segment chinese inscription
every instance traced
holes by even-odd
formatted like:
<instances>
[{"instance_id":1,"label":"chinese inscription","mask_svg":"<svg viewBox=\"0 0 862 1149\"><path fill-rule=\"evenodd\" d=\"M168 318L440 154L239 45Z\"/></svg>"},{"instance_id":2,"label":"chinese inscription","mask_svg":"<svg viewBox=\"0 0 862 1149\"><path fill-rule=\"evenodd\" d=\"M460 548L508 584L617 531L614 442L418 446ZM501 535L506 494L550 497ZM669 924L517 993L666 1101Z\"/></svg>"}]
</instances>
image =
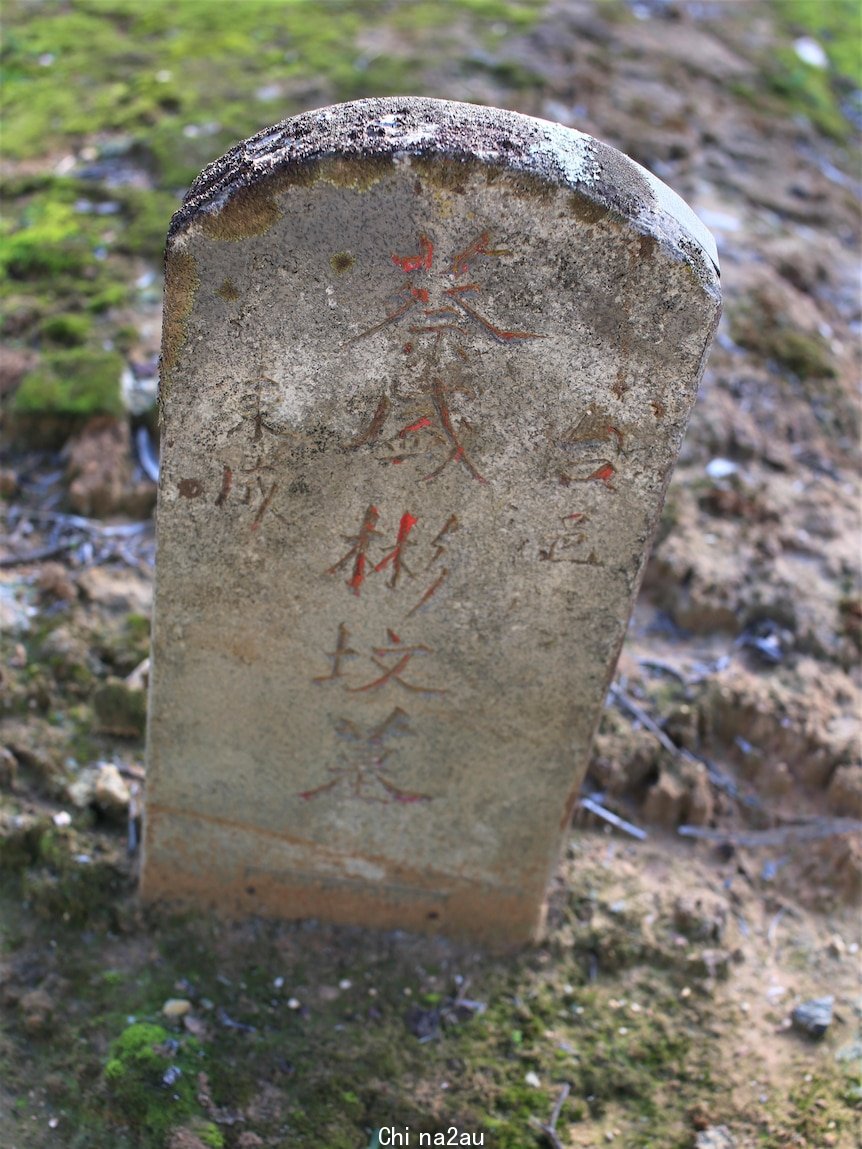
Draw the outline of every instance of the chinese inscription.
<instances>
[{"instance_id":1,"label":"chinese inscription","mask_svg":"<svg viewBox=\"0 0 862 1149\"><path fill-rule=\"evenodd\" d=\"M484 231L440 268L433 241L424 233L419 236L417 253L406 255L392 254L392 262L406 277L388 298L384 317L349 340L352 344L390 328L405 327L410 338L401 345L405 360L404 378L390 392L381 394L369 421L350 444L351 448L382 448L381 460L394 466L412 459L430 459L431 469L419 472L426 483L438 478L451 465L460 466L473 481L486 482L470 450L476 429L462 409L481 394L479 383L471 372L470 338L475 336L505 345L546 338L542 333L504 327L491 321L477 300L484 288L474 279L464 282L478 264L512 255L508 249L493 247L490 232ZM393 411L402 413L393 429L386 433Z\"/></svg>"},{"instance_id":2,"label":"chinese inscription","mask_svg":"<svg viewBox=\"0 0 862 1149\"><path fill-rule=\"evenodd\" d=\"M427 232L419 235L415 252L390 255L403 277L386 300L383 317L348 340L348 346L378 334L404 329L402 378L380 395L369 420L348 445L348 450L373 449L378 460L392 466L419 459L418 477L423 484L434 481L451 465L477 483L486 484L473 450L477 430L464 409L482 393L469 353L472 337L508 346L544 338L542 333L500 325L487 315L481 304L483 288L474 272L511 254L509 249L495 246L485 230L443 262ZM409 622L433 601L450 576L450 564L443 565L453 534L461 525L454 509L432 533L414 512L405 508L395 527L381 523L381 510L370 502L353 532L342 535L346 549L324 572L326 576L346 575L342 582L357 599L377 575L396 597L387 609L391 621ZM325 653L329 672L313 676L315 684L340 687L346 696L391 695L444 698L450 687L439 683L432 673L434 649L419 638L408 642L387 624L388 643L361 650L352 645L348 623L340 621L333 649ZM343 749L332 780L301 795L308 800L339 789L349 796L366 799L370 787L376 801L411 801L383 775L381 765L390 753L383 745L391 725L366 726L361 720L339 716L335 730L341 742L349 735L349 749ZM417 588L408 604L398 592L407 587ZM363 676L358 667L370 661L374 669ZM399 708L399 722L412 720Z\"/></svg>"}]
</instances>

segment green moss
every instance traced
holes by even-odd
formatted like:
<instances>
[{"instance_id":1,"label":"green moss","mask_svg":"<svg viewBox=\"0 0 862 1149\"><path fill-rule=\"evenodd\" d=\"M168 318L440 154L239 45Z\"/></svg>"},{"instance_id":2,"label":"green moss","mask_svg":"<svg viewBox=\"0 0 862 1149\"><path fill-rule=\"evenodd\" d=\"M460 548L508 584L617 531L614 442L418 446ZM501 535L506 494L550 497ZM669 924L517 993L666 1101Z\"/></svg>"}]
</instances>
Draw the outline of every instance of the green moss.
<instances>
[{"instance_id":1,"label":"green moss","mask_svg":"<svg viewBox=\"0 0 862 1149\"><path fill-rule=\"evenodd\" d=\"M115 245L117 251L142 256L155 262L162 262L168 226L172 215L178 207L177 197L170 192L137 188L129 188L117 193L117 200L122 206L125 225L117 237Z\"/></svg>"},{"instance_id":2,"label":"green moss","mask_svg":"<svg viewBox=\"0 0 862 1149\"><path fill-rule=\"evenodd\" d=\"M796 330L784 328L776 330L771 341L771 348L775 359L802 379L813 378L835 378L837 374L832 353L826 340L818 334L804 333Z\"/></svg>"},{"instance_id":3,"label":"green moss","mask_svg":"<svg viewBox=\"0 0 862 1149\"><path fill-rule=\"evenodd\" d=\"M163 1138L170 1129L200 1115L200 1107L197 1098L197 1075L203 1067L203 1055L197 1040L187 1037L178 1039L161 1026L144 1022L134 1022L111 1045L103 1074L111 1114L117 1123L150 1135L152 1139ZM219 1135L216 1127L205 1125L205 1130L210 1139L204 1143L219 1149L223 1142L212 1135Z\"/></svg>"},{"instance_id":4,"label":"green moss","mask_svg":"<svg viewBox=\"0 0 862 1149\"><path fill-rule=\"evenodd\" d=\"M16 230L7 219L2 224L3 245L0 249L0 269L13 279L21 280L66 271L81 272L91 257L91 247L81 229L78 216L70 205L60 202L40 201L27 211L21 226Z\"/></svg>"},{"instance_id":5,"label":"green moss","mask_svg":"<svg viewBox=\"0 0 862 1149\"><path fill-rule=\"evenodd\" d=\"M768 90L785 102L791 112L804 116L827 135L839 141L846 141L851 133L851 125L841 110L834 80L825 70L803 62L792 48L775 51L773 67L765 74Z\"/></svg>"},{"instance_id":6,"label":"green moss","mask_svg":"<svg viewBox=\"0 0 862 1149\"><path fill-rule=\"evenodd\" d=\"M336 274L341 275L350 270L356 262L355 257L352 253L345 251L334 253L330 258L330 265Z\"/></svg>"},{"instance_id":7,"label":"green moss","mask_svg":"<svg viewBox=\"0 0 862 1149\"><path fill-rule=\"evenodd\" d=\"M208 1122L204 1125L198 1127L195 1131L199 1139L211 1149L223 1149L225 1142L224 1137L218 1126L211 1122Z\"/></svg>"},{"instance_id":8,"label":"green moss","mask_svg":"<svg viewBox=\"0 0 862 1149\"><path fill-rule=\"evenodd\" d=\"M102 684L92 697L99 731L119 737L139 737L143 734L146 722L147 695L145 691L130 688L126 683L118 679L112 679Z\"/></svg>"},{"instance_id":9,"label":"green moss","mask_svg":"<svg viewBox=\"0 0 862 1149\"><path fill-rule=\"evenodd\" d=\"M31 912L58 927L80 928L106 921L116 925L114 901L119 893L127 887L128 878L111 859L88 854L74 835L61 838L57 832L47 831L40 838L38 863L22 875L22 895Z\"/></svg>"},{"instance_id":10,"label":"green moss","mask_svg":"<svg viewBox=\"0 0 862 1149\"><path fill-rule=\"evenodd\" d=\"M87 340L93 323L86 315L76 314L61 314L52 316L42 322L40 330L43 338L51 343L66 347L77 347L83 345Z\"/></svg>"},{"instance_id":11,"label":"green moss","mask_svg":"<svg viewBox=\"0 0 862 1149\"><path fill-rule=\"evenodd\" d=\"M767 92L778 99L790 113L805 116L824 133L842 142L850 140L853 127L842 109L843 101L850 98L859 85L862 72L862 16L855 0L771 0L778 31L787 43L771 51L762 71ZM805 34L814 37L825 51L830 67L825 69L813 66L800 59L791 43L795 38ZM756 94L742 92L752 97L756 100Z\"/></svg>"},{"instance_id":12,"label":"green moss","mask_svg":"<svg viewBox=\"0 0 862 1149\"><path fill-rule=\"evenodd\" d=\"M754 295L739 303L730 312L730 326L732 338L740 345L774 362L803 380L835 378L837 374L833 354L827 341L819 333L801 331L794 327L782 315L776 315L769 304Z\"/></svg>"},{"instance_id":13,"label":"green moss","mask_svg":"<svg viewBox=\"0 0 862 1149\"><path fill-rule=\"evenodd\" d=\"M773 0L773 6L779 22L793 35L808 34L816 38L824 49L832 67L842 76L858 86L862 69L862 14L856 0Z\"/></svg>"},{"instance_id":14,"label":"green moss","mask_svg":"<svg viewBox=\"0 0 862 1149\"><path fill-rule=\"evenodd\" d=\"M44 824L33 818L20 817L14 820L0 819L0 869L12 872L21 872L39 860L41 839L45 829Z\"/></svg>"},{"instance_id":15,"label":"green moss","mask_svg":"<svg viewBox=\"0 0 862 1149\"><path fill-rule=\"evenodd\" d=\"M86 301L86 305L89 310L98 314L123 305L128 300L129 292L128 285L121 283L110 283L101 289Z\"/></svg>"},{"instance_id":16,"label":"green moss","mask_svg":"<svg viewBox=\"0 0 862 1149\"><path fill-rule=\"evenodd\" d=\"M25 377L12 400L12 412L18 415L50 415L87 417L96 413L122 414L123 408L119 383L124 364L121 356L113 352L76 349L43 354L38 367Z\"/></svg>"}]
</instances>

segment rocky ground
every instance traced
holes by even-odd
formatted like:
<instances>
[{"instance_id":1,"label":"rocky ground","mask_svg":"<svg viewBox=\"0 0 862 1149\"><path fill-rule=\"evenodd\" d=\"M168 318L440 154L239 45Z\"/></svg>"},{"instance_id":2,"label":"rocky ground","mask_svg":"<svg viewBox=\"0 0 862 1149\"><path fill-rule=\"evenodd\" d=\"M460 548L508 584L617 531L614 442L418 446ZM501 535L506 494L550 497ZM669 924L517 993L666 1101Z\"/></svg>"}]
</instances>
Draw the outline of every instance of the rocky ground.
<instances>
[{"instance_id":1,"label":"rocky ground","mask_svg":"<svg viewBox=\"0 0 862 1149\"><path fill-rule=\"evenodd\" d=\"M860 644L862 640L859 551L859 15L840 0L732 3L542 1L331 5L322 21L311 4L135 4L130 0L24 3L6 4L6 218L0 387L4 408L0 695L0 1142L14 1148L368 1147L381 1127L471 1136L452 1145L730 1148L856 1146L862 1137ZM256 922L234 927L142 913L135 899L136 846L146 793L143 735L154 543L151 519L157 429L151 412L160 320L160 246L179 189L233 140L285 115L337 99L402 90L496 104L572 124L630 153L685 196L719 238L726 308L598 738L584 796L648 836L642 840L581 809L556 883L546 944L511 961L494 960L443 943Z\"/></svg>"}]
</instances>

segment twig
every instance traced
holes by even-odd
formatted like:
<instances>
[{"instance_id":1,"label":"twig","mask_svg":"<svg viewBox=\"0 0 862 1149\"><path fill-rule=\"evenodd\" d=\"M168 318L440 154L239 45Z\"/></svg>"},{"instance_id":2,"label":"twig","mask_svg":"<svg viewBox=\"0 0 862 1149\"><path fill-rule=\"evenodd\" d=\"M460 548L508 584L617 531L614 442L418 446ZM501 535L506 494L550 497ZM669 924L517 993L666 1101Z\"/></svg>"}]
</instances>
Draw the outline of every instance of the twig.
<instances>
[{"instance_id":1,"label":"twig","mask_svg":"<svg viewBox=\"0 0 862 1149\"><path fill-rule=\"evenodd\" d=\"M571 1091L571 1086L568 1082L562 1086L548 1122L543 1124L534 1118L535 1125L545 1136L553 1149L565 1149L556 1132L556 1127L563 1106Z\"/></svg>"},{"instance_id":2,"label":"twig","mask_svg":"<svg viewBox=\"0 0 862 1149\"><path fill-rule=\"evenodd\" d=\"M686 748L677 746L651 716L636 703L619 687L612 685L609 690L609 694L618 705L646 729L654 735L664 749L675 758L682 761L702 765L706 769L711 782L720 790L732 797L753 808L762 808L762 804L758 798L741 794L738 785L709 760L694 754Z\"/></svg>"},{"instance_id":3,"label":"twig","mask_svg":"<svg viewBox=\"0 0 862 1149\"><path fill-rule=\"evenodd\" d=\"M594 799L590 797L580 799L580 806L624 832L639 840L646 840L648 836L647 832L620 817L600 804Z\"/></svg>"},{"instance_id":4,"label":"twig","mask_svg":"<svg viewBox=\"0 0 862 1149\"><path fill-rule=\"evenodd\" d=\"M18 510L16 514L9 514L9 518L29 519L54 523L60 526L83 531L107 538L116 537L130 537L145 531L152 525L150 520L121 524L104 524L99 521L80 516L45 510L36 509Z\"/></svg>"},{"instance_id":5,"label":"twig","mask_svg":"<svg viewBox=\"0 0 862 1149\"><path fill-rule=\"evenodd\" d=\"M24 554L13 554L8 556L0 557L0 568L8 568L42 561L56 557L72 549L77 545L73 539L64 543L58 543L34 550Z\"/></svg>"},{"instance_id":6,"label":"twig","mask_svg":"<svg viewBox=\"0 0 862 1149\"><path fill-rule=\"evenodd\" d=\"M609 693L622 709L626 711L651 733L655 736L661 745L674 757L687 754L674 743L649 714L640 707L623 691L618 687L611 685Z\"/></svg>"},{"instance_id":7,"label":"twig","mask_svg":"<svg viewBox=\"0 0 862 1149\"><path fill-rule=\"evenodd\" d=\"M638 664L643 667L657 670L675 678L684 685L688 685L688 681L685 674L671 664L663 660L644 658L638 659Z\"/></svg>"},{"instance_id":8,"label":"twig","mask_svg":"<svg viewBox=\"0 0 862 1149\"><path fill-rule=\"evenodd\" d=\"M797 823L760 831L728 831L685 825L678 827L678 833L684 836L712 842L717 842L746 847L781 846L795 842L811 841L849 833L862 833L862 821L848 818L817 818L807 822Z\"/></svg>"},{"instance_id":9,"label":"twig","mask_svg":"<svg viewBox=\"0 0 862 1149\"><path fill-rule=\"evenodd\" d=\"M142 469L150 480L157 483L159 479L159 458L153 447L152 441L146 426L142 425L136 430L135 440L138 456Z\"/></svg>"}]
</instances>

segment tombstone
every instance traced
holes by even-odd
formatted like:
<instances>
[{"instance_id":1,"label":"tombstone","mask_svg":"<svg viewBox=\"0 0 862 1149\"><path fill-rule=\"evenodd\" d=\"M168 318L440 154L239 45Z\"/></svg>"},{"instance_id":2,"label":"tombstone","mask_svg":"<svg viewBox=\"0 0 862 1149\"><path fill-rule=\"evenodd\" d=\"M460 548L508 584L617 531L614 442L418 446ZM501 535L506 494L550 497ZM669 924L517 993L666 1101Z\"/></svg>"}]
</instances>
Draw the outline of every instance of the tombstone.
<instances>
[{"instance_id":1,"label":"tombstone","mask_svg":"<svg viewBox=\"0 0 862 1149\"><path fill-rule=\"evenodd\" d=\"M680 198L624 155L576 131L513 113L432 99L368 99L308 113L259 133L204 170L171 223L168 243L161 388L162 456L142 889L145 898L212 906L231 916L258 914L443 932L505 949L538 936L547 889L574 810L594 733L721 306L713 238Z\"/></svg>"}]
</instances>

